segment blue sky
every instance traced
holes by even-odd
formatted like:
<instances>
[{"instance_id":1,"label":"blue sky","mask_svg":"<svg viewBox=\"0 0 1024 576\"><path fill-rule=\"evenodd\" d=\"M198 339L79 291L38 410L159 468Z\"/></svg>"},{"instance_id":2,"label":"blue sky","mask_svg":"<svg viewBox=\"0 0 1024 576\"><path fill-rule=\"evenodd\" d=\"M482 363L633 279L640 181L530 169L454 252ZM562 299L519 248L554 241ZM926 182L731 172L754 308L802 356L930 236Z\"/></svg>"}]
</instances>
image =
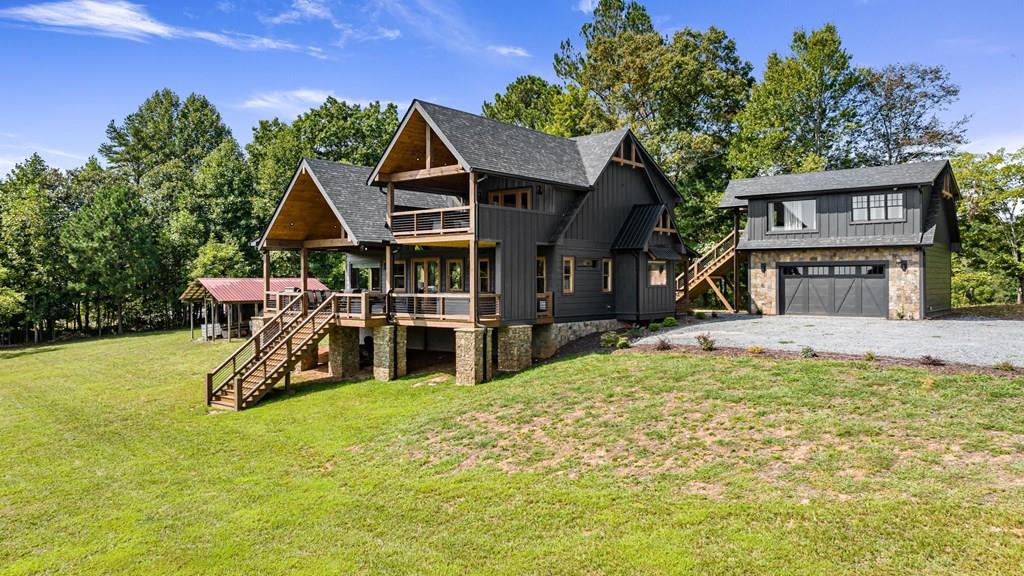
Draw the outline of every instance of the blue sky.
<instances>
[{"instance_id":1,"label":"blue sky","mask_svg":"<svg viewBox=\"0 0 1024 576\"><path fill-rule=\"evenodd\" d=\"M288 120L331 95L351 101L386 100L404 106L415 97L473 111L518 75L531 73L554 79L550 61L562 40L575 36L589 16L588 0L459 2L454 0L227 0L203 2L160 2L149 0L0 0L0 162L2 174L34 150L58 167L78 166L103 142L106 123L130 113L152 92L166 86L184 96L193 91L207 95L218 107L237 139L247 143L256 120L277 116ZM962 88L961 99L948 116L973 115L968 130L972 152L1024 146L1024 0L977 2L852 0L820 1L712 1L688 2L652 0L645 2L659 31L719 26L736 39L740 55L760 69L770 51L786 52L793 30L835 22L857 64L875 66L896 62L944 64Z\"/></svg>"}]
</instances>

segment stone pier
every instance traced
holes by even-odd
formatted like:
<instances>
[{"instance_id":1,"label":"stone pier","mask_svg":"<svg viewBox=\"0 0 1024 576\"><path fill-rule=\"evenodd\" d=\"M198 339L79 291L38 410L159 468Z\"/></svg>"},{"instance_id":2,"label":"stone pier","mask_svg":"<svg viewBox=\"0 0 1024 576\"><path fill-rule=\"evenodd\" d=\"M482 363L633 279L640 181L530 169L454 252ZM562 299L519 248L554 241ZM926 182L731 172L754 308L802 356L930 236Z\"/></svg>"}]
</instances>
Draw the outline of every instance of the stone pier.
<instances>
[{"instance_id":1,"label":"stone pier","mask_svg":"<svg viewBox=\"0 0 1024 576\"><path fill-rule=\"evenodd\" d=\"M456 385L475 385L484 381L484 360L485 340L488 330L484 328L460 328L455 330Z\"/></svg>"},{"instance_id":2,"label":"stone pier","mask_svg":"<svg viewBox=\"0 0 1024 576\"><path fill-rule=\"evenodd\" d=\"M351 378L359 372L359 329L350 327L334 326L330 328L329 339L329 364L331 375L338 378Z\"/></svg>"},{"instance_id":3,"label":"stone pier","mask_svg":"<svg viewBox=\"0 0 1024 576\"><path fill-rule=\"evenodd\" d=\"M406 354L407 330L405 326L384 325L373 328L373 372L375 380L384 381L390 381L407 374L407 358Z\"/></svg>"},{"instance_id":4,"label":"stone pier","mask_svg":"<svg viewBox=\"0 0 1024 576\"><path fill-rule=\"evenodd\" d=\"M521 326L508 326L497 329L498 364L497 369L504 372L517 372L529 368L532 364L532 326L528 325Z\"/></svg>"}]
</instances>

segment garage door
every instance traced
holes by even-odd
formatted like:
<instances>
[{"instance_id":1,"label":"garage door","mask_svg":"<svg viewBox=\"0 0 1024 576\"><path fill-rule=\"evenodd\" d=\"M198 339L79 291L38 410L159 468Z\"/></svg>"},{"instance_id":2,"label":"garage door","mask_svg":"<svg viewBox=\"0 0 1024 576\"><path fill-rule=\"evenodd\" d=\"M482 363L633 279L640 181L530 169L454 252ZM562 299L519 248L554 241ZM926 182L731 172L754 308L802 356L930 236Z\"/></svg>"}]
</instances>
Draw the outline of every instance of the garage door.
<instances>
[{"instance_id":1,"label":"garage door","mask_svg":"<svg viewBox=\"0 0 1024 576\"><path fill-rule=\"evenodd\" d=\"M780 300L783 314L865 316L886 316L888 309L888 292L887 267L882 264L853 263L842 264L780 265Z\"/></svg>"}]
</instances>

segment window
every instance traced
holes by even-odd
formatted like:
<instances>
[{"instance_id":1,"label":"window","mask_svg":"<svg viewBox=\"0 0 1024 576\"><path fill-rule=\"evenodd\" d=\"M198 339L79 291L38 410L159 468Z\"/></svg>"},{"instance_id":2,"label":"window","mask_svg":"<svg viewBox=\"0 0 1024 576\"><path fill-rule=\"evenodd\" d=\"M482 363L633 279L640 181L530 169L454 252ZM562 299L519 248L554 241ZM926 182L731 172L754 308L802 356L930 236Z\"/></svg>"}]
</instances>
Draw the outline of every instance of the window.
<instances>
[{"instance_id":1,"label":"window","mask_svg":"<svg viewBox=\"0 0 1024 576\"><path fill-rule=\"evenodd\" d=\"M547 259L543 255L536 258L536 290L538 294L547 292Z\"/></svg>"},{"instance_id":2,"label":"window","mask_svg":"<svg viewBox=\"0 0 1024 576\"><path fill-rule=\"evenodd\" d=\"M834 274L838 276L854 276L858 275L858 267L851 265L844 265L840 266L834 266Z\"/></svg>"},{"instance_id":3,"label":"window","mask_svg":"<svg viewBox=\"0 0 1024 576\"><path fill-rule=\"evenodd\" d=\"M869 276L884 276L885 273L883 265L868 265L861 267L861 271L862 275Z\"/></svg>"},{"instance_id":4,"label":"window","mask_svg":"<svg viewBox=\"0 0 1024 576\"><path fill-rule=\"evenodd\" d=\"M405 262L393 262L393 279L392 283L395 290L402 291L406 291L406 267Z\"/></svg>"},{"instance_id":5,"label":"window","mask_svg":"<svg viewBox=\"0 0 1024 576\"><path fill-rule=\"evenodd\" d=\"M783 276L801 276L803 275L801 267L791 266L782 266L781 271Z\"/></svg>"},{"instance_id":6,"label":"window","mask_svg":"<svg viewBox=\"0 0 1024 576\"><path fill-rule=\"evenodd\" d=\"M521 188L491 191L488 195L488 204L525 209L531 209L531 196L532 188Z\"/></svg>"},{"instance_id":7,"label":"window","mask_svg":"<svg viewBox=\"0 0 1024 576\"><path fill-rule=\"evenodd\" d=\"M673 232L672 214L670 210L666 207L661 214L655 227L655 231L659 233L669 234Z\"/></svg>"},{"instance_id":8,"label":"window","mask_svg":"<svg viewBox=\"0 0 1024 576\"><path fill-rule=\"evenodd\" d=\"M447 291L458 292L464 291L463 272L463 264L462 260L449 260L447 263Z\"/></svg>"},{"instance_id":9,"label":"window","mask_svg":"<svg viewBox=\"0 0 1024 576\"><path fill-rule=\"evenodd\" d=\"M816 229L816 202L813 198L808 200L780 201L770 203L770 231L800 231Z\"/></svg>"},{"instance_id":10,"label":"window","mask_svg":"<svg viewBox=\"0 0 1024 576\"><path fill-rule=\"evenodd\" d=\"M491 280L491 263L489 259L479 259L479 291L483 293L489 293L493 292Z\"/></svg>"},{"instance_id":11,"label":"window","mask_svg":"<svg viewBox=\"0 0 1024 576\"><path fill-rule=\"evenodd\" d=\"M653 260L648 262L647 266L648 271L649 286L667 286L667 266L665 261L655 261Z\"/></svg>"},{"instance_id":12,"label":"window","mask_svg":"<svg viewBox=\"0 0 1024 576\"><path fill-rule=\"evenodd\" d=\"M415 287L415 292L420 293L436 293L440 291L440 261L434 257L430 259L418 259L413 261Z\"/></svg>"},{"instance_id":13,"label":"window","mask_svg":"<svg viewBox=\"0 0 1024 576\"><path fill-rule=\"evenodd\" d=\"M570 256L566 256L562 258L562 292L568 294L574 293L574 276L575 268L574 257Z\"/></svg>"},{"instance_id":14,"label":"window","mask_svg":"<svg viewBox=\"0 0 1024 576\"><path fill-rule=\"evenodd\" d=\"M904 219L904 194L899 192L854 196L852 200L852 221L857 222L899 220Z\"/></svg>"},{"instance_id":15,"label":"window","mask_svg":"<svg viewBox=\"0 0 1024 576\"><path fill-rule=\"evenodd\" d=\"M806 274L809 276L829 276L829 266L806 266Z\"/></svg>"},{"instance_id":16,"label":"window","mask_svg":"<svg viewBox=\"0 0 1024 576\"><path fill-rule=\"evenodd\" d=\"M602 273L602 292L612 292L613 288L612 262L612 258L603 258L601 267Z\"/></svg>"}]
</instances>

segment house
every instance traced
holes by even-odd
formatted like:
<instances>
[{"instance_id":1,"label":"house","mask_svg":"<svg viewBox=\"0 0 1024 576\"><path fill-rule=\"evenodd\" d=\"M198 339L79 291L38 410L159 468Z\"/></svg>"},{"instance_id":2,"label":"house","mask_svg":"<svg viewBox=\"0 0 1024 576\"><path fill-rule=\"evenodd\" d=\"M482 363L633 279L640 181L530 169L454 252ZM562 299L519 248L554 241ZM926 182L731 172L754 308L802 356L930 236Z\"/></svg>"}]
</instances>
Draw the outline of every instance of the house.
<instances>
[{"instance_id":1,"label":"house","mask_svg":"<svg viewBox=\"0 0 1024 576\"><path fill-rule=\"evenodd\" d=\"M497 371L518 371L578 336L618 327L622 321L642 321L674 315L676 304L676 265L692 254L675 230L672 215L679 198L674 187L629 129L570 139L545 134L423 101L414 101L376 166L368 168L310 159L303 160L257 246L264 254L264 280L270 292L273 251L298 251L304 280L310 250L344 251L348 268L370 269L364 290L335 293L315 311L303 297L278 308L268 307L260 332L207 378L208 403L238 409L250 406L305 357L329 333L331 370L339 376L350 376L358 369L359 345L372 340L374 377L384 381L406 374L410 361L425 354L451 354L458 383L471 384L489 379Z\"/></svg>"},{"instance_id":2,"label":"house","mask_svg":"<svg viewBox=\"0 0 1024 576\"><path fill-rule=\"evenodd\" d=\"M960 195L950 164L944 160L897 165L731 180L719 205L725 209L747 212L747 224L734 246L740 256L734 261L747 260L751 310L769 314L794 314L886 317L892 319L919 319L951 308L951 253L961 250L956 205Z\"/></svg>"}]
</instances>

